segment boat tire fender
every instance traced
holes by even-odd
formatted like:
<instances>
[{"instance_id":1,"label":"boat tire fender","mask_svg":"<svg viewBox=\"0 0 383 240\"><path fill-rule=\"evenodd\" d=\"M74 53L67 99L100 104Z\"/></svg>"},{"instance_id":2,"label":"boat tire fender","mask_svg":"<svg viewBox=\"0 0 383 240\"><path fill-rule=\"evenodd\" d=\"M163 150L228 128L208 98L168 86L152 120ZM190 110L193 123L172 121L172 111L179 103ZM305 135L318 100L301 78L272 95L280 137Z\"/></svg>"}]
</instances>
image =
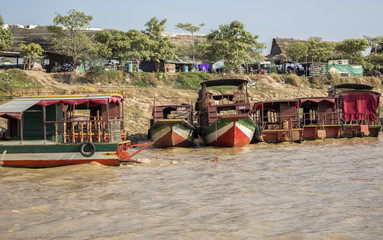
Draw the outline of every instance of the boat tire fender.
<instances>
[{"instance_id":1,"label":"boat tire fender","mask_svg":"<svg viewBox=\"0 0 383 240\"><path fill-rule=\"evenodd\" d=\"M80 145L80 153L85 157L90 157L94 155L96 148L94 144L90 142L85 142ZM88 152L85 151L85 148L90 148L90 151Z\"/></svg>"}]
</instances>

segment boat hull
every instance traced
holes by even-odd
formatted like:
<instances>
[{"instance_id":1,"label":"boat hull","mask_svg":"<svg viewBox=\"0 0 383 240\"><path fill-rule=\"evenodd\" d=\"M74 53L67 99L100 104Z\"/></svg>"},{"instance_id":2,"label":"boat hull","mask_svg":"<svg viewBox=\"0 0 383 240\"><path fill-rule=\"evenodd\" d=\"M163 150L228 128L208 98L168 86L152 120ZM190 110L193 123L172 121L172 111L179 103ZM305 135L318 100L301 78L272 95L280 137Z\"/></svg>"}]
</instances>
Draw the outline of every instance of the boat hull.
<instances>
[{"instance_id":1,"label":"boat hull","mask_svg":"<svg viewBox=\"0 0 383 240\"><path fill-rule=\"evenodd\" d=\"M194 127L186 122L181 123L171 124L161 123L157 123L152 126L150 130L154 145L156 147L164 148L169 147L188 147L193 145L194 139Z\"/></svg>"},{"instance_id":2,"label":"boat hull","mask_svg":"<svg viewBox=\"0 0 383 240\"><path fill-rule=\"evenodd\" d=\"M280 129L276 130L263 130L261 131L261 135L263 142L271 143L288 142L301 142L302 140L302 134L303 130L301 129Z\"/></svg>"},{"instance_id":3,"label":"boat hull","mask_svg":"<svg viewBox=\"0 0 383 240\"><path fill-rule=\"evenodd\" d=\"M118 144L111 143L109 144L95 144L96 151L89 157L84 156L80 151L80 144L57 144L25 145L0 145L0 166L7 167L28 167L33 168L56 167L62 166L88 163L93 162L97 162L104 165L113 166L119 166L120 162L118 156L116 155Z\"/></svg>"},{"instance_id":4,"label":"boat hull","mask_svg":"<svg viewBox=\"0 0 383 240\"><path fill-rule=\"evenodd\" d=\"M382 127L381 125L367 125L349 124L345 124L343 125L342 126L341 133L341 137L349 138L358 137L378 137Z\"/></svg>"},{"instance_id":5,"label":"boat hull","mask_svg":"<svg viewBox=\"0 0 383 240\"><path fill-rule=\"evenodd\" d=\"M205 144L211 146L225 147L242 146L249 144L253 138L255 130L255 124L253 120L249 117L245 118L239 119L219 119L212 124L202 132L203 139Z\"/></svg>"},{"instance_id":6,"label":"boat hull","mask_svg":"<svg viewBox=\"0 0 383 240\"><path fill-rule=\"evenodd\" d=\"M334 138L338 138L340 137L341 127L340 125L325 125L321 126L315 125L305 125L303 129L302 138L304 140L313 140L317 139Z\"/></svg>"}]
</instances>

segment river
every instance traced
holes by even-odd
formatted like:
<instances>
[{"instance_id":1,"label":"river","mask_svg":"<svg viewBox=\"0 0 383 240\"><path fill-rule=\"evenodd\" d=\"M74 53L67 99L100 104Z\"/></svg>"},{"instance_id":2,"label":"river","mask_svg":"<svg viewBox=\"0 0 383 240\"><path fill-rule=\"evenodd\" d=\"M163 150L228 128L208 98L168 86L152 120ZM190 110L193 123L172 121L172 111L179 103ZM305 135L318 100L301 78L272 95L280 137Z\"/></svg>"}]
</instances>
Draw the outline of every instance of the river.
<instances>
[{"instance_id":1,"label":"river","mask_svg":"<svg viewBox=\"0 0 383 240\"><path fill-rule=\"evenodd\" d=\"M144 164L115 167L108 167L98 164L90 164L42 169L0 168L0 239L282 239L382 239L383 232L383 138L362 138L304 142L300 144L255 144L238 148L217 148L209 147L158 149L148 149L138 155Z\"/></svg>"}]
</instances>

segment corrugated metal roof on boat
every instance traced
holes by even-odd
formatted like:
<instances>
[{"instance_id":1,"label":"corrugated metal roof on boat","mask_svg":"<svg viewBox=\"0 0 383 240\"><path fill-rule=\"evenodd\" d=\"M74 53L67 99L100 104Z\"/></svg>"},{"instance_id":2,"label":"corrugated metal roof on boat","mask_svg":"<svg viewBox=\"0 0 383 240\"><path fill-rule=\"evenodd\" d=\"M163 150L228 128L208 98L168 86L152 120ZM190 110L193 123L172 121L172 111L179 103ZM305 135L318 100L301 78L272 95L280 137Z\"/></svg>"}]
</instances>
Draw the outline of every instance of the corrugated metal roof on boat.
<instances>
[{"instance_id":1,"label":"corrugated metal roof on boat","mask_svg":"<svg viewBox=\"0 0 383 240\"><path fill-rule=\"evenodd\" d=\"M19 113L23 112L34 105L41 101L46 100L80 100L103 99L111 97L115 95L83 95L79 96L61 95L57 95L57 96L35 97L37 96L25 97L20 97L12 99L0 105L0 113Z\"/></svg>"}]
</instances>

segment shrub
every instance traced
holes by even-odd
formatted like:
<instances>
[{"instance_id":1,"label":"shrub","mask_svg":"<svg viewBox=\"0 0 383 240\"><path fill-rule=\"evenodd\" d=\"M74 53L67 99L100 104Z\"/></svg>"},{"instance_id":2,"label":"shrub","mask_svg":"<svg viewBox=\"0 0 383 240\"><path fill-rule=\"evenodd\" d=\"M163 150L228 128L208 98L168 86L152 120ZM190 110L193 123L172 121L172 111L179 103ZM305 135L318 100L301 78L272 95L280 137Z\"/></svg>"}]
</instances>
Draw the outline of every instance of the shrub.
<instances>
[{"instance_id":1,"label":"shrub","mask_svg":"<svg viewBox=\"0 0 383 240\"><path fill-rule=\"evenodd\" d=\"M203 81L212 79L212 75L204 72L191 72L185 73L185 72L179 74L177 79L175 81L177 85L181 88L188 89L197 89L200 83Z\"/></svg>"},{"instance_id":2,"label":"shrub","mask_svg":"<svg viewBox=\"0 0 383 240\"><path fill-rule=\"evenodd\" d=\"M323 88L325 85L329 83L328 79L322 76L313 76L309 78L309 82L315 87L319 88Z\"/></svg>"},{"instance_id":3,"label":"shrub","mask_svg":"<svg viewBox=\"0 0 383 240\"><path fill-rule=\"evenodd\" d=\"M155 75L158 80L164 82L166 82L169 78L169 77L166 73L162 72L157 72Z\"/></svg>"},{"instance_id":4,"label":"shrub","mask_svg":"<svg viewBox=\"0 0 383 240\"><path fill-rule=\"evenodd\" d=\"M95 66L90 69L90 70L86 72L86 78L94 82L99 82L103 81L108 82L122 80L123 78L123 72L119 70L115 70L113 69L106 71L104 67L100 66Z\"/></svg>"},{"instance_id":5,"label":"shrub","mask_svg":"<svg viewBox=\"0 0 383 240\"><path fill-rule=\"evenodd\" d=\"M294 85L292 86L297 86L297 87L301 85L302 81L301 81L300 77L294 74L290 74L292 75L288 75L284 76L284 82L287 84Z\"/></svg>"},{"instance_id":6,"label":"shrub","mask_svg":"<svg viewBox=\"0 0 383 240\"><path fill-rule=\"evenodd\" d=\"M140 87L149 87L150 85L145 82L141 81L136 81L134 84L135 86Z\"/></svg>"}]
</instances>

